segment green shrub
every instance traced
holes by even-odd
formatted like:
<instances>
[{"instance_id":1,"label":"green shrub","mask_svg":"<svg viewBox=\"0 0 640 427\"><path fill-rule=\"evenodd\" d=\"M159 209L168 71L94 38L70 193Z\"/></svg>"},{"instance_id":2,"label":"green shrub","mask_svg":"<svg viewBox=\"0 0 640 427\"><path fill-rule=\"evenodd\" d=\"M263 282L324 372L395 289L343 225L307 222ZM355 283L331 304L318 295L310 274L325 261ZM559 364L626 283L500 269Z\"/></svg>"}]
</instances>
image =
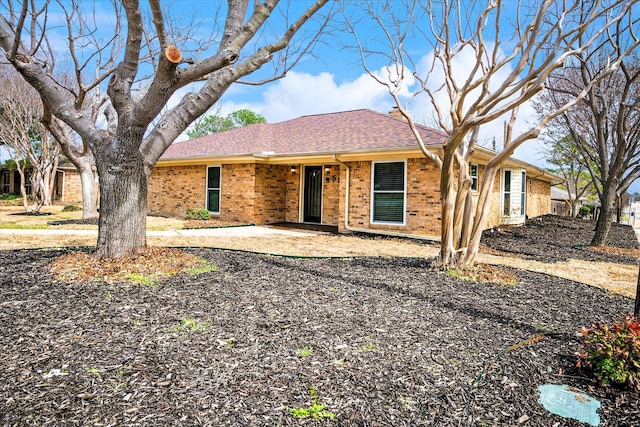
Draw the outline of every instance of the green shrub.
<instances>
[{"instance_id":1,"label":"green shrub","mask_svg":"<svg viewBox=\"0 0 640 427\"><path fill-rule=\"evenodd\" d=\"M210 214L208 210L204 209L195 209L191 208L187 210L187 215L186 215L188 219L205 220L209 220L210 218Z\"/></svg>"},{"instance_id":2,"label":"green shrub","mask_svg":"<svg viewBox=\"0 0 640 427\"><path fill-rule=\"evenodd\" d=\"M582 351L578 353L579 359L577 363L578 367L585 367L592 370L596 378L603 384L613 384L634 387L640 390L640 321L630 315L610 326L606 324L594 323L590 329L585 327L580 330L583 336L583 346Z\"/></svg>"},{"instance_id":3,"label":"green shrub","mask_svg":"<svg viewBox=\"0 0 640 427\"><path fill-rule=\"evenodd\" d=\"M584 206L580 206L577 216L580 218L586 217L591 214L591 208L590 206L582 205Z\"/></svg>"},{"instance_id":4,"label":"green shrub","mask_svg":"<svg viewBox=\"0 0 640 427\"><path fill-rule=\"evenodd\" d=\"M7 193L1 193L0 195L0 199L3 200L14 200L20 198L21 196L15 194Z\"/></svg>"},{"instance_id":5,"label":"green shrub","mask_svg":"<svg viewBox=\"0 0 640 427\"><path fill-rule=\"evenodd\" d=\"M82 209L82 207L75 205L65 205L62 210L62 212L70 212L81 211Z\"/></svg>"}]
</instances>

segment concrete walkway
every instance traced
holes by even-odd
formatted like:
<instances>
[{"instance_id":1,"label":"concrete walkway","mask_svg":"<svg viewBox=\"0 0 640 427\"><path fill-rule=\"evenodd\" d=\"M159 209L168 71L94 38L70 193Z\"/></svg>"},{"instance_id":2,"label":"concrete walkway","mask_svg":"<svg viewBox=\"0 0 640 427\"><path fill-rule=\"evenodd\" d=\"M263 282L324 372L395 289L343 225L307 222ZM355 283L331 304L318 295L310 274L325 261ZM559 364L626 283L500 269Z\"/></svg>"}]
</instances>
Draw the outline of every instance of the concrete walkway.
<instances>
[{"instance_id":1,"label":"concrete walkway","mask_svg":"<svg viewBox=\"0 0 640 427\"><path fill-rule=\"evenodd\" d=\"M182 229L178 230L174 229L158 231L159 230L147 230L147 236L168 237L259 237L265 238L288 237L310 237L319 234L318 232L306 230L292 229L282 227L270 226L235 226L233 227L205 228L201 229ZM0 237L11 235L28 235L71 236L75 235L80 236L98 236L98 229L89 230L85 229L50 229L0 229Z\"/></svg>"}]
</instances>

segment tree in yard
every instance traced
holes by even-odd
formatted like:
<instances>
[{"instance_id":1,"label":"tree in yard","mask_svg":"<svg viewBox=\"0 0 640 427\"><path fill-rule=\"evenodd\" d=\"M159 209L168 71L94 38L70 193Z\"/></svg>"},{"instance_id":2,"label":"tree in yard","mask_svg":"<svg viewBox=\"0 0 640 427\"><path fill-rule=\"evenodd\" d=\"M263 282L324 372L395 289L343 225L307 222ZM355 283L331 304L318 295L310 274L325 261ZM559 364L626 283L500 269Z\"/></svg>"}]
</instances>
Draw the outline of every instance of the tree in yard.
<instances>
[{"instance_id":1,"label":"tree in yard","mask_svg":"<svg viewBox=\"0 0 640 427\"><path fill-rule=\"evenodd\" d=\"M43 205L51 205L56 172L60 150L59 146L39 120L42 114L42 103L36 91L29 85L12 69L5 68L0 71L3 82L3 88L0 92L0 138L13 162L20 177L20 188L24 207L27 212L37 213ZM30 208L26 186L27 179L31 185L33 202Z\"/></svg>"},{"instance_id":2,"label":"tree in yard","mask_svg":"<svg viewBox=\"0 0 640 427\"><path fill-rule=\"evenodd\" d=\"M592 83L593 77L609 66L609 56L618 54L625 41L623 34L601 43L598 50L583 51L578 59L553 73L549 80L547 93L545 97L547 108L553 108L580 93L587 93L573 108L564 112L553 121L552 125L560 131L571 136L582 160L582 165L588 170L595 187L601 205L591 246L600 246L605 244L611 223L620 211L621 198L634 180L640 177L640 99L637 94L640 90L640 58L634 54L623 59L618 68L605 79Z\"/></svg>"},{"instance_id":3,"label":"tree in yard","mask_svg":"<svg viewBox=\"0 0 640 427\"><path fill-rule=\"evenodd\" d=\"M146 225L148 178L155 163L172 142L195 120L211 108L234 82L238 82L272 61L275 74L257 83L279 78L313 47L326 25L319 13L328 0L315 0L304 7L300 2L281 6L278 1L231 0L217 8L190 2L198 16L209 18L207 31L192 21L178 27L179 17L184 15L185 2L175 6L183 10L170 10L168 4L159 0L149 0L148 7L142 7L138 0L124 0L109 4L109 20L102 20L99 28L89 20L97 14L82 9L80 2L9 3L0 17L0 44L8 60L39 93L51 114L71 128L92 151L100 181L100 215L96 256L109 258L120 257L142 251L146 245ZM74 76L85 81L82 91L49 72L50 58L41 51L50 45L56 30L53 8L64 6L68 30L67 45ZM100 108L102 121L86 113L88 90L96 90L106 81L106 101ZM83 44L89 35L100 42L99 51L105 53L104 63L96 59L94 50L87 52L74 48ZM308 37L293 38L304 28L310 28ZM188 89L192 91L172 99L179 91ZM85 66L98 63L93 73Z\"/></svg>"},{"instance_id":4,"label":"tree in yard","mask_svg":"<svg viewBox=\"0 0 640 427\"><path fill-rule=\"evenodd\" d=\"M521 106L543 91L550 74L588 49L606 34L621 31L630 25L632 8L636 1L591 1L577 0L558 2L550 0L530 2L426 0L398 2L366 2L367 19L360 19L345 9L344 15L351 30L365 70L381 84L386 86L396 105L412 130L425 156L432 160L441 171L440 185L441 201L441 263L467 265L474 262L489 212L491 195L496 176L502 165L523 142L536 138L549 121L565 112L586 95L588 89L614 71L624 56L637 47L638 40L633 38L610 55L608 65L594 74L586 90L566 100L524 132L516 134L514 126ZM486 165L480 184L477 203L474 207L470 187L469 164L481 127L498 120L504 122L503 148ZM421 95L425 95L438 118L439 125L447 135L439 153L434 153L426 147L408 110L408 105ZM360 38L364 27L373 25L379 37ZM420 60L410 55L421 47L427 47L431 53ZM386 67L386 73L376 71L368 65L377 60ZM415 81L419 89L405 96L409 80Z\"/></svg>"},{"instance_id":5,"label":"tree in yard","mask_svg":"<svg viewBox=\"0 0 640 427\"><path fill-rule=\"evenodd\" d=\"M578 214L577 209L580 199L591 194L595 191L591 177L580 154L576 144L571 137L563 137L565 138L552 139L547 142L546 159L547 163L551 165L550 171L555 174L563 178L563 185L568 193L568 202L572 218Z\"/></svg>"},{"instance_id":6,"label":"tree in yard","mask_svg":"<svg viewBox=\"0 0 640 427\"><path fill-rule=\"evenodd\" d=\"M190 139L194 139L203 136L214 133L218 133L232 129L246 126L252 124L261 123L265 123L266 119L261 115L250 110L246 109L240 109L233 112L224 117L217 115L209 115L203 118L198 119L194 124L194 128L186 131Z\"/></svg>"}]
</instances>

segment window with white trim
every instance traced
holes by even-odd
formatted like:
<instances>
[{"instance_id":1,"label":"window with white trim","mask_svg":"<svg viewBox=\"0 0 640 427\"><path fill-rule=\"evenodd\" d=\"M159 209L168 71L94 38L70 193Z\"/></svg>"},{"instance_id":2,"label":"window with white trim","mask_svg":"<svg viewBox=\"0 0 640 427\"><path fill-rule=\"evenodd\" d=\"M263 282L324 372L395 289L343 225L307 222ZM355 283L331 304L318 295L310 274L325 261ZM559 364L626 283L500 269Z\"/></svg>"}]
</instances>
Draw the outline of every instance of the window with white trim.
<instances>
[{"instance_id":1,"label":"window with white trim","mask_svg":"<svg viewBox=\"0 0 640 427\"><path fill-rule=\"evenodd\" d=\"M220 213L220 193L221 171L221 166L211 166L207 168L207 196L206 202L207 210L214 213Z\"/></svg>"},{"instance_id":2,"label":"window with white trim","mask_svg":"<svg viewBox=\"0 0 640 427\"><path fill-rule=\"evenodd\" d=\"M511 170L504 170L503 175L503 216L511 216Z\"/></svg>"},{"instance_id":3,"label":"window with white trim","mask_svg":"<svg viewBox=\"0 0 640 427\"><path fill-rule=\"evenodd\" d=\"M398 162L374 162L372 166L372 199L371 214L372 222L377 223L404 224L405 220L405 195L406 191L405 184L405 176L406 162L402 161Z\"/></svg>"},{"instance_id":4,"label":"window with white trim","mask_svg":"<svg viewBox=\"0 0 640 427\"><path fill-rule=\"evenodd\" d=\"M478 191L478 165L476 164L470 164L470 169L469 174L472 181L471 186L471 190L474 191Z\"/></svg>"}]
</instances>

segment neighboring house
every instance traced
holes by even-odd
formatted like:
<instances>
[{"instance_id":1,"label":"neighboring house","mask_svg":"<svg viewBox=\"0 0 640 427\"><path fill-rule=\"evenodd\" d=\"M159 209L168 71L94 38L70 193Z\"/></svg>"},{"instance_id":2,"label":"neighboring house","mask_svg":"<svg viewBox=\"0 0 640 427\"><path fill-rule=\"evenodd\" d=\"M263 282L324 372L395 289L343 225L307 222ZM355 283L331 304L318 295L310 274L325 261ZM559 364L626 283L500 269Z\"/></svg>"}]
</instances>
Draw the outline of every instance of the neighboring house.
<instances>
[{"instance_id":1,"label":"neighboring house","mask_svg":"<svg viewBox=\"0 0 640 427\"><path fill-rule=\"evenodd\" d=\"M551 189L551 213L555 215L564 216L571 216L571 211L570 196L572 196L568 191L552 186ZM577 202L576 207L576 214L582 205L583 206L587 200L586 197L580 197Z\"/></svg>"},{"instance_id":2,"label":"neighboring house","mask_svg":"<svg viewBox=\"0 0 640 427\"><path fill-rule=\"evenodd\" d=\"M190 208L208 209L217 221L226 224L308 223L335 226L341 232L354 231L439 239L441 215L439 184L440 171L420 150L406 122L399 118L369 110L356 110L334 113L306 116L275 124L260 123L171 145L155 166L149 180L149 212L183 217ZM550 213L551 183L559 181L558 177L525 162L509 159L496 179L492 209L487 228L502 224L523 224L526 218ZM494 151L478 146L469 168L473 179L473 188L477 190L487 161L493 157ZM428 148L438 152L445 138L442 132L422 126L418 128Z\"/></svg>"},{"instance_id":3,"label":"neighboring house","mask_svg":"<svg viewBox=\"0 0 640 427\"><path fill-rule=\"evenodd\" d=\"M54 203L69 204L82 203L82 198L81 183L79 174L76 168L72 166L58 166L55 179L53 199ZM0 168L0 194L11 194L20 195L20 184L21 180L20 175L17 171L9 169ZM31 170L27 170L25 180L25 190L29 196L32 192L32 187L30 177Z\"/></svg>"}]
</instances>

